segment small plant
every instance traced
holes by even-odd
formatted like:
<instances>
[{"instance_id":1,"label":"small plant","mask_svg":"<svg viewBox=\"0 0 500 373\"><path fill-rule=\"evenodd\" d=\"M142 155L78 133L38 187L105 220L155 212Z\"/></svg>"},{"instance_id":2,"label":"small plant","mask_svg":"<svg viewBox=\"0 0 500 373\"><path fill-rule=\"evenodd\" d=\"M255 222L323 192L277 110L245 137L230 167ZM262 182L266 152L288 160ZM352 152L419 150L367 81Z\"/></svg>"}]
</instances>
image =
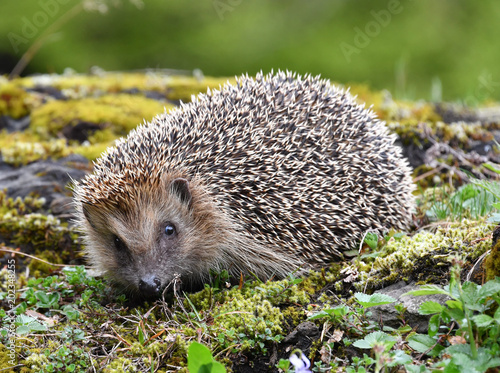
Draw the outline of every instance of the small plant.
<instances>
[{"instance_id":1,"label":"small plant","mask_svg":"<svg viewBox=\"0 0 500 373\"><path fill-rule=\"evenodd\" d=\"M469 218L476 219L480 217L485 216L491 212L494 204L499 201L498 197L485 188L483 188L473 180L471 184L467 184L460 187L454 192L450 194L443 189L438 193L434 188L433 195L429 198L431 199L430 206L425 214L432 221L437 221L449 219L456 220L464 218Z\"/></svg>"},{"instance_id":2,"label":"small plant","mask_svg":"<svg viewBox=\"0 0 500 373\"><path fill-rule=\"evenodd\" d=\"M358 305L351 307L345 305L341 305L323 310L309 318L313 320L326 317L332 323L338 327L345 330L346 334L342 341L345 346L353 346L362 349L368 349L372 350L374 354L374 358L364 354L363 358L353 357L351 366L346 367L346 373L362 373L370 371L379 372L385 367L394 367L411 362L411 357L401 350L390 351L397 341L395 337L381 330L379 325L370 319L371 313L367 310L371 307L392 303L396 301L393 297L380 293L376 293L369 295L359 292L354 294L354 299ZM402 327L396 330L391 330L399 335L411 331L411 327L407 326L402 316L404 309L400 304L395 305L398 312L398 317L402 322ZM322 371L320 367L315 367L313 371ZM336 366L334 361L329 364L332 367Z\"/></svg>"},{"instance_id":3,"label":"small plant","mask_svg":"<svg viewBox=\"0 0 500 373\"><path fill-rule=\"evenodd\" d=\"M350 335L354 337L363 336L369 333L378 327L375 322L369 319L370 313L366 311L370 307L387 304L395 302L395 299L387 295L377 293L370 295L357 292L355 295L355 299L358 304L357 306L352 307L345 305L341 305L331 308L324 309L308 318L312 320L327 318L331 323L345 327Z\"/></svg>"},{"instance_id":4,"label":"small plant","mask_svg":"<svg viewBox=\"0 0 500 373\"><path fill-rule=\"evenodd\" d=\"M444 359L435 365L438 366L445 364L449 367L455 367L457 372L484 372L490 368L500 366L500 346L498 340L500 333L500 278L487 282L483 286L467 281L460 283L460 267L457 263L453 268L449 285L442 287L434 285L425 285L418 290L412 291L406 294L418 296L422 295L443 294L452 298L443 305L433 301L424 302L418 311L424 315L432 315L429 321L428 335L416 334L408 338L409 346L420 353ZM458 325L458 329L454 330L454 325ZM450 334L454 331L454 336Z\"/></svg>"},{"instance_id":5,"label":"small plant","mask_svg":"<svg viewBox=\"0 0 500 373\"><path fill-rule=\"evenodd\" d=\"M484 189L493 195L494 195L497 201L491 204L491 206L496 209L500 209L500 193L500 183L497 181L486 180L472 179L473 184ZM492 216L487 221L495 223L500 223L500 213L497 212L492 214ZM497 168L498 165L484 164L482 165L495 173L500 174L500 168Z\"/></svg>"},{"instance_id":6,"label":"small plant","mask_svg":"<svg viewBox=\"0 0 500 373\"><path fill-rule=\"evenodd\" d=\"M188 350L188 368L190 373L225 373L226 370L222 364L218 362L213 358L212 354L209 349L205 346L197 342L192 342Z\"/></svg>"},{"instance_id":7,"label":"small plant","mask_svg":"<svg viewBox=\"0 0 500 373\"><path fill-rule=\"evenodd\" d=\"M54 309L58 310L62 299L73 299L78 293L81 296L76 299L76 304L82 306L90 302L94 302L98 301L97 297L103 296L105 286L102 281L94 278L87 275L85 268L82 266L63 269L65 279L57 275L36 279L32 278L28 280L27 289L21 295L21 299L25 299L25 305L17 309L18 312L24 312L26 306L33 306L37 309ZM64 312L72 313L70 309L66 307Z\"/></svg>"},{"instance_id":8,"label":"small plant","mask_svg":"<svg viewBox=\"0 0 500 373\"><path fill-rule=\"evenodd\" d=\"M380 255L382 250L390 240L402 240L400 239L406 235L402 232L397 232L391 231L387 233L381 238L377 233L368 231L366 234L363 241L371 250L371 252L361 255L359 258L365 260L369 258L375 258Z\"/></svg>"}]
</instances>

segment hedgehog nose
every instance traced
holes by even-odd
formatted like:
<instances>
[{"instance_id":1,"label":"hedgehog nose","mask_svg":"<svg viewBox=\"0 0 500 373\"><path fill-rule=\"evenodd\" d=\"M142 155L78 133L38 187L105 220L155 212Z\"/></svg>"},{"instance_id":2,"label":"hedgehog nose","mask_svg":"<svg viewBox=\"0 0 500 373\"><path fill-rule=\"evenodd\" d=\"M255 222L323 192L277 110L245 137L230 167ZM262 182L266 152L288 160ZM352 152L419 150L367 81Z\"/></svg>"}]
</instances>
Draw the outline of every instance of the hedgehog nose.
<instances>
[{"instance_id":1,"label":"hedgehog nose","mask_svg":"<svg viewBox=\"0 0 500 373\"><path fill-rule=\"evenodd\" d=\"M142 278L139 282L139 290L144 297L149 298L156 297L160 294L161 284L161 280L156 277L152 276Z\"/></svg>"}]
</instances>

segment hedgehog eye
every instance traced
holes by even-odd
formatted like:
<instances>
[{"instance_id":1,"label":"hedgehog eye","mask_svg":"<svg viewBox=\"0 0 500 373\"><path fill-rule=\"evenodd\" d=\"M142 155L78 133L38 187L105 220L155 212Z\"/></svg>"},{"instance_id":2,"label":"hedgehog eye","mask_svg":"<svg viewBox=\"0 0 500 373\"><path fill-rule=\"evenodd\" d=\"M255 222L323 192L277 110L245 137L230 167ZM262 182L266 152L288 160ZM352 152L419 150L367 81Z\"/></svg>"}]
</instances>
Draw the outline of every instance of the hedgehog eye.
<instances>
[{"instance_id":1,"label":"hedgehog eye","mask_svg":"<svg viewBox=\"0 0 500 373\"><path fill-rule=\"evenodd\" d=\"M126 251L127 249L126 245L125 244L119 237L115 235L114 238L114 244L117 251Z\"/></svg>"},{"instance_id":2,"label":"hedgehog eye","mask_svg":"<svg viewBox=\"0 0 500 373\"><path fill-rule=\"evenodd\" d=\"M174 225L170 223L168 223L165 228L165 235L168 236L173 236L175 234L176 230Z\"/></svg>"}]
</instances>

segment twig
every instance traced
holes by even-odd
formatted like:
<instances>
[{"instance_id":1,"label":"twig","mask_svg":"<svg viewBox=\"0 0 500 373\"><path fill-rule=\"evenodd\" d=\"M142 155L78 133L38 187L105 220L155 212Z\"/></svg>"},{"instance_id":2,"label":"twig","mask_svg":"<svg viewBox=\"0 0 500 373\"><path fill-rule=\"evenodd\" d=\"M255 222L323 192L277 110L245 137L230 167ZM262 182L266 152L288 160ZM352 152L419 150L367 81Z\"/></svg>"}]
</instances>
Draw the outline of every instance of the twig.
<instances>
[{"instance_id":1,"label":"twig","mask_svg":"<svg viewBox=\"0 0 500 373\"><path fill-rule=\"evenodd\" d=\"M44 263L52 266L61 267L76 267L79 265L62 264L58 264L52 263L29 254L14 250L8 249L4 247L0 247L0 252L5 252L20 255L25 256L30 258Z\"/></svg>"},{"instance_id":2,"label":"twig","mask_svg":"<svg viewBox=\"0 0 500 373\"><path fill-rule=\"evenodd\" d=\"M441 171L442 169L442 167L440 165L439 167L435 168L420 175L414 178L413 181L415 183L425 178Z\"/></svg>"}]
</instances>

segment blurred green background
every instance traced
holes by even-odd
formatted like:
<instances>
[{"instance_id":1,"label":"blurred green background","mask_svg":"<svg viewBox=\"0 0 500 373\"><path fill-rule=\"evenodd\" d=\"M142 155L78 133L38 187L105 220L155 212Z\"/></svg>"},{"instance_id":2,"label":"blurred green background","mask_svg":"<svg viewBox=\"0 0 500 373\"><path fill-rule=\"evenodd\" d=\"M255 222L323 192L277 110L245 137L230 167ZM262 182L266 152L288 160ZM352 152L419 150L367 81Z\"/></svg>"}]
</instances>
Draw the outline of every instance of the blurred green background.
<instances>
[{"instance_id":1,"label":"blurred green background","mask_svg":"<svg viewBox=\"0 0 500 373\"><path fill-rule=\"evenodd\" d=\"M104 13L82 9L80 0L2 0L0 7L0 73L9 73L25 51L38 40L48 35L22 75L50 72L62 73L67 66L79 72L88 72L93 65L108 70L129 70L149 68L167 68L185 70L200 69L205 75L228 76L274 69L288 69L303 73L320 74L341 83L365 83L375 89L388 89L398 98L460 100L473 105L488 99L500 99L500 2L496 0L389 0L385 1L361 0L183 0L143 0L142 7L139 0L85 1L86 5L108 10Z\"/></svg>"}]
</instances>

